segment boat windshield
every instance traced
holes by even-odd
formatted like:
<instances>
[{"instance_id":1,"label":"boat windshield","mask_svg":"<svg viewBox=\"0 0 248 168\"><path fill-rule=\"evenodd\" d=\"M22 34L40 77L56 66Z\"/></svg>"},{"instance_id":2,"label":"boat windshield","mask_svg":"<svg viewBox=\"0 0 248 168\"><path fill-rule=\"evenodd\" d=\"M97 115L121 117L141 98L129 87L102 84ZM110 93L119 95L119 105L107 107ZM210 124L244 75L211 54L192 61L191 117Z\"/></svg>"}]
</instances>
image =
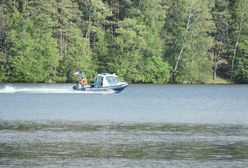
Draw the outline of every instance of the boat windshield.
<instances>
[{"instance_id":1,"label":"boat windshield","mask_svg":"<svg viewBox=\"0 0 248 168\"><path fill-rule=\"evenodd\" d=\"M112 76L107 76L106 79L109 84L109 86L114 86L119 82L117 78L118 77Z\"/></svg>"},{"instance_id":2,"label":"boat windshield","mask_svg":"<svg viewBox=\"0 0 248 168\"><path fill-rule=\"evenodd\" d=\"M95 80L95 84L94 82L95 87L102 87L102 85L103 81L102 83L103 78L101 76L97 76Z\"/></svg>"}]
</instances>

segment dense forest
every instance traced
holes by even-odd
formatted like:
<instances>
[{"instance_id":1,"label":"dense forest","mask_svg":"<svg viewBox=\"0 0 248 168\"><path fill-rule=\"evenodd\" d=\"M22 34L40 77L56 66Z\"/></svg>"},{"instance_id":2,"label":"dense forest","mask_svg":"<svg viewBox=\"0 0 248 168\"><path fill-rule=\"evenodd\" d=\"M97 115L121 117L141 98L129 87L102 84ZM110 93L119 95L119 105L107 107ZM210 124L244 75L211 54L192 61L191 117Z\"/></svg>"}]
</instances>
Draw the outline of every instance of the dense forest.
<instances>
[{"instance_id":1,"label":"dense forest","mask_svg":"<svg viewBox=\"0 0 248 168\"><path fill-rule=\"evenodd\" d=\"M207 83L221 78L236 83L248 83L248 0L242 0L48 0L0 0L0 82L69 82L77 80L72 74L78 70L83 70L90 80L98 73L105 72L116 73L120 78L132 83Z\"/></svg>"}]
</instances>

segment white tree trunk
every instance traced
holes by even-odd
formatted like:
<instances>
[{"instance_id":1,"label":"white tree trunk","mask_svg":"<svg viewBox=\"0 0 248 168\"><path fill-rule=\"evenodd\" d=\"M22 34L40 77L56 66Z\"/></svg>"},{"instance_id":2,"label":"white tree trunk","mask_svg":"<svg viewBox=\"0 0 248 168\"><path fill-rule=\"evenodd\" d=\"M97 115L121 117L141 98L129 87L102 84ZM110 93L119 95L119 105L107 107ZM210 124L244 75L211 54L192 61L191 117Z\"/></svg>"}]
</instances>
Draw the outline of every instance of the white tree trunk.
<instances>
[{"instance_id":1,"label":"white tree trunk","mask_svg":"<svg viewBox=\"0 0 248 168\"><path fill-rule=\"evenodd\" d=\"M232 59L231 70L231 79L233 79L233 76L234 64L237 52L238 47L240 40L241 33L243 28L244 16L244 15L246 11L247 3L246 1L243 7L241 18L240 24L238 32L237 39L234 50Z\"/></svg>"},{"instance_id":2,"label":"white tree trunk","mask_svg":"<svg viewBox=\"0 0 248 168\"><path fill-rule=\"evenodd\" d=\"M185 34L183 40L182 46L176 61L176 63L173 70L172 75L174 78L176 75L176 73L178 66L180 60L183 52L184 52L186 40L187 40L187 35L190 27L192 14L193 4L193 0L191 0L191 3L188 17L186 29Z\"/></svg>"},{"instance_id":3,"label":"white tree trunk","mask_svg":"<svg viewBox=\"0 0 248 168\"><path fill-rule=\"evenodd\" d=\"M85 37L85 38L89 38L91 30L91 26L92 22L91 20L91 16L89 16L88 22L88 26L87 31Z\"/></svg>"}]
</instances>

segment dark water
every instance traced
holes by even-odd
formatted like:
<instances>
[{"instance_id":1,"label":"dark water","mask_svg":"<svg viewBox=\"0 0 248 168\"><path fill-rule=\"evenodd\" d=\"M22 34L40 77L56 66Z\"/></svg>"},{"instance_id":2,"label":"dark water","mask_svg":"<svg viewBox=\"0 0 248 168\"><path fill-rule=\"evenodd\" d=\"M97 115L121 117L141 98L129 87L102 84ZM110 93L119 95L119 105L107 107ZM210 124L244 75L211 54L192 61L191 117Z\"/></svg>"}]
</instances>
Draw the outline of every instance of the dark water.
<instances>
[{"instance_id":1,"label":"dark water","mask_svg":"<svg viewBox=\"0 0 248 168\"><path fill-rule=\"evenodd\" d=\"M132 85L119 94L107 93L103 94L83 93L71 90L71 85L44 85L19 84L15 85L0 85L0 167L104 167L156 167L248 167L248 85Z\"/></svg>"}]
</instances>

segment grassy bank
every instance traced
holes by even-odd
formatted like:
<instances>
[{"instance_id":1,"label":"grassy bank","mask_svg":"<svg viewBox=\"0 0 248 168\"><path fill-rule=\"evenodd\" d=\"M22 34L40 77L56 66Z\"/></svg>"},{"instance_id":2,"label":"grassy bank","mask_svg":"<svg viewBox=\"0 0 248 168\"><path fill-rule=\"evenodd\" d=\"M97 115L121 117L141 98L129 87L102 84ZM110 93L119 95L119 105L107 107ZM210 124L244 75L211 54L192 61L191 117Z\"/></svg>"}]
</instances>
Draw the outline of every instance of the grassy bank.
<instances>
[{"instance_id":1,"label":"grassy bank","mask_svg":"<svg viewBox=\"0 0 248 168\"><path fill-rule=\"evenodd\" d=\"M233 84L233 82L229 80L224 79L219 77L218 77L214 80L211 78L207 79L206 84Z\"/></svg>"}]
</instances>

